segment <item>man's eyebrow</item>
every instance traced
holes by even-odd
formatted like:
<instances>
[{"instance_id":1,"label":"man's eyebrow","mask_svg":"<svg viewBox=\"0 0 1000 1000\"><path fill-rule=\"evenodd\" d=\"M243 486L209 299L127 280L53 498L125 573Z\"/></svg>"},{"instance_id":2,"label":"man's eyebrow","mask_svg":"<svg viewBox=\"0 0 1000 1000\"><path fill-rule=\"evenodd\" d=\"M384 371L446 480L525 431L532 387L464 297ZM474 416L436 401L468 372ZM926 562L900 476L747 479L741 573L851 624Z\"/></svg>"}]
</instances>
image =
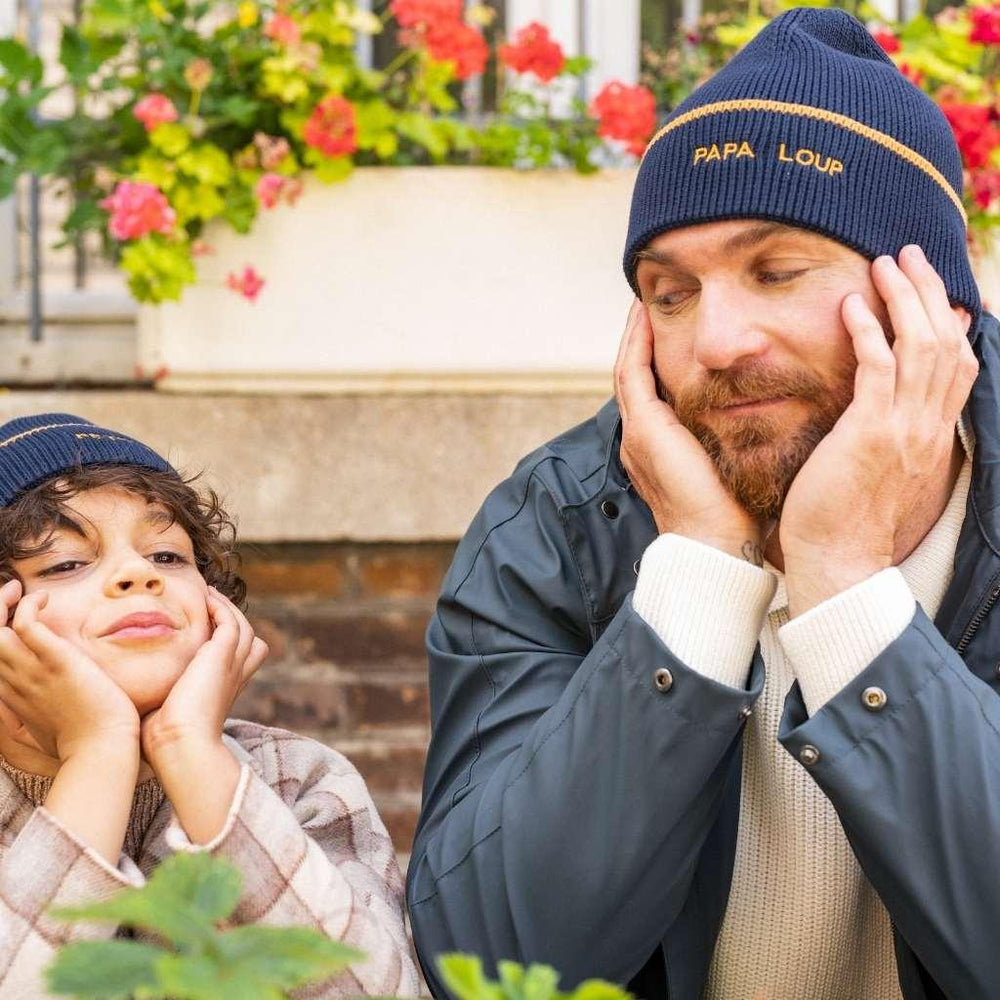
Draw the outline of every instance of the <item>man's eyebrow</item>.
<instances>
[{"instance_id":1,"label":"man's eyebrow","mask_svg":"<svg viewBox=\"0 0 1000 1000\"><path fill-rule=\"evenodd\" d=\"M732 253L752 248L779 234L795 232L796 228L780 222L768 221L739 232L726 241L722 248L723 253ZM636 253L636 263L642 260L648 260L663 267L678 269L683 268L674 254L648 247Z\"/></svg>"}]
</instances>

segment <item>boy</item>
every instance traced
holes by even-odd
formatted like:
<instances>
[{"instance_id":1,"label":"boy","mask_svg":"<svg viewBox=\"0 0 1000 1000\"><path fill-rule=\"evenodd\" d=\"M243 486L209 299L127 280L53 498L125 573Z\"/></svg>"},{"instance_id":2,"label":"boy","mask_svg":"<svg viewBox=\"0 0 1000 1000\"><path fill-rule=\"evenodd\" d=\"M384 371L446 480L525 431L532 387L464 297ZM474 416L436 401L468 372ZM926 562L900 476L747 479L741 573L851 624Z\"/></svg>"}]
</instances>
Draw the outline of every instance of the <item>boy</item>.
<instances>
[{"instance_id":1,"label":"boy","mask_svg":"<svg viewBox=\"0 0 1000 1000\"><path fill-rule=\"evenodd\" d=\"M165 460L140 442L68 414L48 414L12 420L0 432L0 1000L43 998L43 970L63 942L115 934L105 926L69 926L45 915L48 908L99 899L143 882L160 861L175 851L207 851L236 865L245 885L233 922L313 926L368 953L368 959L308 994L323 998L348 994L415 995L419 989L402 918L402 883L392 847L361 777L343 756L311 740L226 716L232 704L268 653L239 608L246 590L235 570L234 527L212 491L201 497Z\"/></svg>"}]
</instances>

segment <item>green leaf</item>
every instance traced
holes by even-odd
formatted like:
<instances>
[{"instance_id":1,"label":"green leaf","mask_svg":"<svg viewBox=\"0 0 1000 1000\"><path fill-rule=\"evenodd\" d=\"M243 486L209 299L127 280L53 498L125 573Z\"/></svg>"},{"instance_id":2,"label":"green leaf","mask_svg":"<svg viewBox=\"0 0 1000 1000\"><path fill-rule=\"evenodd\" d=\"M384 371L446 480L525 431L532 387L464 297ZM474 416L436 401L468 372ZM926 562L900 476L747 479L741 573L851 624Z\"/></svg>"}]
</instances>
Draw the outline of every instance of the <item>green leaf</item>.
<instances>
[{"instance_id":1,"label":"green leaf","mask_svg":"<svg viewBox=\"0 0 1000 1000\"><path fill-rule=\"evenodd\" d=\"M149 134L149 140L152 146L170 158L176 158L190 146L191 140L190 132L182 125L174 122L167 122L157 126Z\"/></svg>"},{"instance_id":2,"label":"green leaf","mask_svg":"<svg viewBox=\"0 0 1000 1000\"><path fill-rule=\"evenodd\" d=\"M233 183L227 190L225 196L225 206L222 214L236 232L243 234L249 233L258 213L258 204L252 190L242 183Z\"/></svg>"},{"instance_id":3,"label":"green leaf","mask_svg":"<svg viewBox=\"0 0 1000 1000\"><path fill-rule=\"evenodd\" d=\"M64 232L70 235L103 228L107 220L107 214L97 203L93 198L79 198L63 224Z\"/></svg>"},{"instance_id":4,"label":"green leaf","mask_svg":"<svg viewBox=\"0 0 1000 1000\"><path fill-rule=\"evenodd\" d=\"M167 300L179 300L184 286L195 281L196 275L188 244L168 243L161 237L151 236L127 245L122 252L120 265L129 277L129 287L136 300L143 302L159 302ZM140 913L141 920L127 921L161 933L167 938L179 943L194 943L214 939L214 933L201 917L195 917L192 926L186 927L181 921L191 916L191 910L170 906L164 908L167 912L155 912L149 920L146 913Z\"/></svg>"},{"instance_id":5,"label":"green leaf","mask_svg":"<svg viewBox=\"0 0 1000 1000\"><path fill-rule=\"evenodd\" d=\"M82 33L72 25L64 24L62 30L60 45L59 61L66 70L71 81L78 86L82 86L86 84L89 77L98 67L94 65L90 57L89 47Z\"/></svg>"},{"instance_id":6,"label":"green leaf","mask_svg":"<svg viewBox=\"0 0 1000 1000\"><path fill-rule=\"evenodd\" d=\"M221 935L218 941L218 953L227 966L239 969L240 974L287 989L328 978L365 957L363 953L340 942L332 940L316 929L305 927L275 927L259 925L247 925L236 928Z\"/></svg>"},{"instance_id":7,"label":"green leaf","mask_svg":"<svg viewBox=\"0 0 1000 1000\"><path fill-rule=\"evenodd\" d=\"M45 128L34 135L30 138L24 158L25 167L35 173L45 175L56 172L62 165L69 153L68 149L62 136L53 128Z\"/></svg>"},{"instance_id":8,"label":"green leaf","mask_svg":"<svg viewBox=\"0 0 1000 1000\"><path fill-rule=\"evenodd\" d=\"M226 153L218 147L210 143L202 143L182 153L177 160L178 168L184 173L197 179L202 183L220 186L227 184L232 174L232 166Z\"/></svg>"},{"instance_id":9,"label":"green leaf","mask_svg":"<svg viewBox=\"0 0 1000 1000\"><path fill-rule=\"evenodd\" d=\"M439 161L444 159L448 152L448 145L436 122L428 116L415 112L408 112L400 115L397 124L398 133L426 150L434 160Z\"/></svg>"},{"instance_id":10,"label":"green leaf","mask_svg":"<svg viewBox=\"0 0 1000 1000\"><path fill-rule=\"evenodd\" d=\"M47 969L45 975L48 992L60 995L69 995L81 1000L110 1000L114 998L127 998L141 989L152 991L146 996L161 996L153 963L166 952L158 947L133 941L110 940L72 943L62 948Z\"/></svg>"},{"instance_id":11,"label":"green leaf","mask_svg":"<svg viewBox=\"0 0 1000 1000\"><path fill-rule=\"evenodd\" d=\"M135 179L156 185L162 192L169 192L174 188L177 182L177 167L176 163L159 155L153 150L147 148L140 156L134 174Z\"/></svg>"},{"instance_id":12,"label":"green leaf","mask_svg":"<svg viewBox=\"0 0 1000 1000\"><path fill-rule=\"evenodd\" d=\"M594 979L581 983L570 996L570 1000L631 1000L631 995L624 988L606 981Z\"/></svg>"},{"instance_id":13,"label":"green leaf","mask_svg":"<svg viewBox=\"0 0 1000 1000\"><path fill-rule=\"evenodd\" d=\"M287 1000L284 992L273 985L257 981L254 977L241 969L227 970L220 966L217 961L205 956L166 955L157 962L157 970L160 983L169 995L189 1000Z\"/></svg>"},{"instance_id":14,"label":"green leaf","mask_svg":"<svg viewBox=\"0 0 1000 1000\"><path fill-rule=\"evenodd\" d=\"M171 193L171 203L176 210L180 224L184 225L193 219L208 220L223 213L225 209L225 202L218 188L205 184L184 184L176 187Z\"/></svg>"},{"instance_id":15,"label":"green leaf","mask_svg":"<svg viewBox=\"0 0 1000 1000\"><path fill-rule=\"evenodd\" d=\"M489 981L484 974L481 959L477 956L461 954L446 954L438 956L437 965L446 986L460 1000L502 1000L503 993L499 986Z\"/></svg>"},{"instance_id":16,"label":"green leaf","mask_svg":"<svg viewBox=\"0 0 1000 1000\"><path fill-rule=\"evenodd\" d=\"M240 894L241 879L238 870L201 853L180 853L164 861L142 888L125 890L111 899L87 906L56 910L54 916L71 920L83 919L118 923L159 933L174 945L198 944L214 938L213 924L226 918L234 909ZM122 266L143 290L156 287L176 290L176 294L161 296L179 298L181 285L194 281L194 269L187 244L171 243L158 236L148 236L127 246L122 252Z\"/></svg>"},{"instance_id":17,"label":"green leaf","mask_svg":"<svg viewBox=\"0 0 1000 1000\"><path fill-rule=\"evenodd\" d=\"M581 77L591 70L595 64L594 60L585 56L573 56L567 58L564 66L563 73L576 77Z\"/></svg>"},{"instance_id":18,"label":"green leaf","mask_svg":"<svg viewBox=\"0 0 1000 1000\"><path fill-rule=\"evenodd\" d=\"M12 90L15 84L26 80L35 86L42 81L43 69L42 59L33 54L21 43L11 38L2 38L0 42L0 64L11 79L5 82Z\"/></svg>"},{"instance_id":19,"label":"green leaf","mask_svg":"<svg viewBox=\"0 0 1000 1000\"><path fill-rule=\"evenodd\" d=\"M523 1000L524 993L523 991L525 975L524 967L519 963L511 961L499 961L497 965L500 981L506 1000Z\"/></svg>"},{"instance_id":20,"label":"green leaf","mask_svg":"<svg viewBox=\"0 0 1000 1000\"><path fill-rule=\"evenodd\" d=\"M354 164L350 156L344 156L331 158L320 155L314 167L316 178L323 183L328 184L342 182L350 176L354 169Z\"/></svg>"},{"instance_id":21,"label":"green leaf","mask_svg":"<svg viewBox=\"0 0 1000 1000\"><path fill-rule=\"evenodd\" d=\"M559 979L559 973L550 966L539 964L533 964L528 967L523 980L523 994L524 1000L552 1000L556 992Z\"/></svg>"},{"instance_id":22,"label":"green leaf","mask_svg":"<svg viewBox=\"0 0 1000 1000\"><path fill-rule=\"evenodd\" d=\"M220 106L220 111L225 118L231 120L237 124L248 127L254 123L255 117L259 114L261 106L260 102L251 99L241 94L234 94L223 100Z\"/></svg>"}]
</instances>

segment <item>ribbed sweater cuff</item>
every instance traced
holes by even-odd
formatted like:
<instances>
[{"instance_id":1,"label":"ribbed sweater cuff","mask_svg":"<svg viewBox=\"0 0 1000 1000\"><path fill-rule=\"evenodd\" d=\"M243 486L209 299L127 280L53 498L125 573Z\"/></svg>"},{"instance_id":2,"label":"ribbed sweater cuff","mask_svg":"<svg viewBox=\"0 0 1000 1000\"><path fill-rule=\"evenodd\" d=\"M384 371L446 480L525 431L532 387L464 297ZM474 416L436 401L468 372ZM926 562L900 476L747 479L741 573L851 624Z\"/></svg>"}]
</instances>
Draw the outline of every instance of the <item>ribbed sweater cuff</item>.
<instances>
[{"instance_id":1,"label":"ribbed sweater cuff","mask_svg":"<svg viewBox=\"0 0 1000 1000\"><path fill-rule=\"evenodd\" d=\"M916 610L915 598L900 571L893 567L880 572L821 603L779 629L779 640L798 680L806 708L811 716L859 674L907 628Z\"/></svg>"},{"instance_id":2,"label":"ribbed sweater cuff","mask_svg":"<svg viewBox=\"0 0 1000 1000\"><path fill-rule=\"evenodd\" d=\"M643 555L633 598L633 608L646 621L665 645L686 665L708 677L732 687L744 688L767 608L778 583L772 573L706 545L676 534L664 534L651 543Z\"/></svg>"}]
</instances>

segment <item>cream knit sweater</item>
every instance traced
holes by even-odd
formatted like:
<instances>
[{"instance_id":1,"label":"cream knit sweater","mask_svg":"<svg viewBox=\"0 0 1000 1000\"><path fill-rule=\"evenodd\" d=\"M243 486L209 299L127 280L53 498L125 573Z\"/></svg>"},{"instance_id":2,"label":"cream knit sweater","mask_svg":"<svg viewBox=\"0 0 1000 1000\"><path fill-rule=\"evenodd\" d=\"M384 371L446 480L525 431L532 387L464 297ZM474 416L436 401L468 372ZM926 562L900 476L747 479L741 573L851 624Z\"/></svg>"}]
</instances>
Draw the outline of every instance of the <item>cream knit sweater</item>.
<instances>
[{"instance_id":1,"label":"cream knit sweater","mask_svg":"<svg viewBox=\"0 0 1000 1000\"><path fill-rule=\"evenodd\" d=\"M948 586L971 479L971 462L967 458L943 516L901 566L881 572L789 622L783 576L771 565L761 569L678 535L661 535L644 553L633 605L677 657L693 669L731 686L745 687L754 647L759 641L766 671L765 688L745 728L741 807L734 874L728 906L716 946L705 993L706 1000L896 1000L900 999L889 916L853 856L835 811L804 767L776 741L785 695L796 678L811 716L907 628L918 602L933 619ZM967 457L971 455L971 441L960 426Z\"/></svg>"}]
</instances>

